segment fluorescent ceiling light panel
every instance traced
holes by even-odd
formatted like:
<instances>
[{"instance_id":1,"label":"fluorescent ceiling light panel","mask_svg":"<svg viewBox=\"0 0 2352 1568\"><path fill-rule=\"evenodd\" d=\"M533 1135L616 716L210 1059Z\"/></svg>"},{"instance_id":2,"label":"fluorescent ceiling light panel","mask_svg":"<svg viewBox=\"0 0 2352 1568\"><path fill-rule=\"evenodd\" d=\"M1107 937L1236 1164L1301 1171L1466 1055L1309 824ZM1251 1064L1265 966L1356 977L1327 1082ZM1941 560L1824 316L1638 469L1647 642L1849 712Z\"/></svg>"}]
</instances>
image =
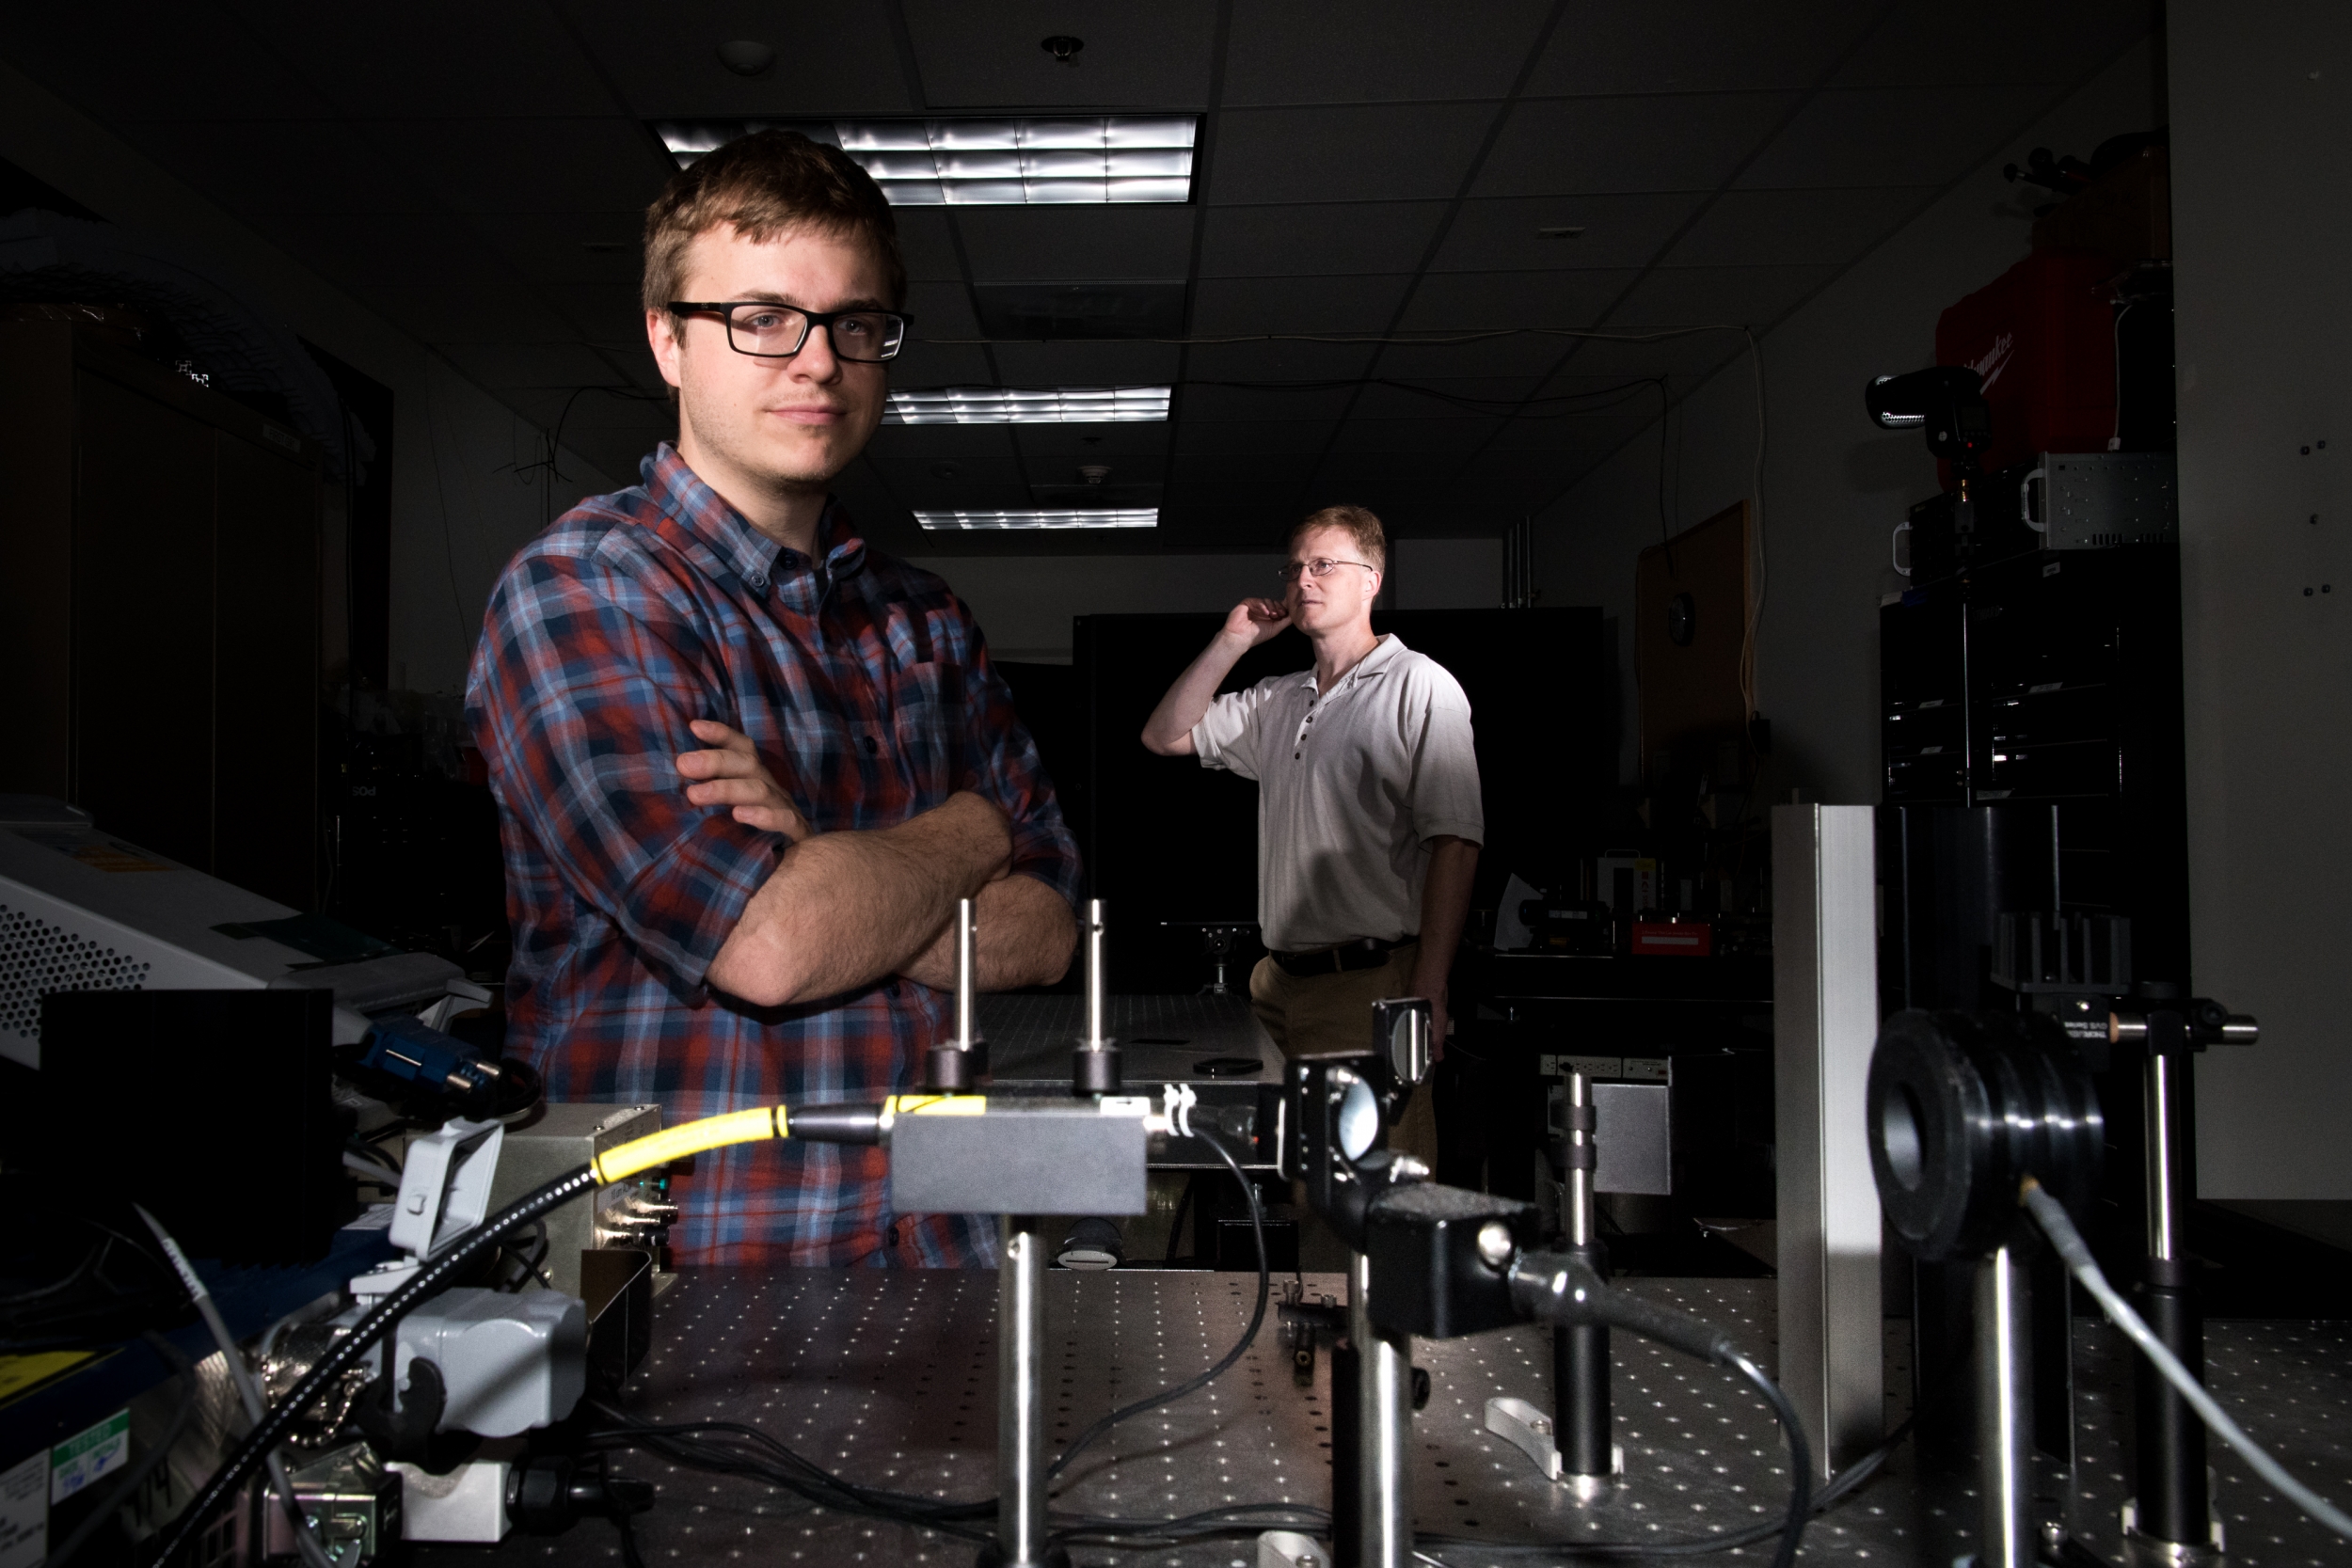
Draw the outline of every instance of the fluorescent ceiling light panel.
<instances>
[{"instance_id":1,"label":"fluorescent ceiling light panel","mask_svg":"<svg viewBox=\"0 0 2352 1568\"><path fill-rule=\"evenodd\" d=\"M1143 422L1165 422L1168 417L1171 388L1160 387L1033 388L961 388L900 390L890 392L882 422L910 425Z\"/></svg>"},{"instance_id":2,"label":"fluorescent ceiling light panel","mask_svg":"<svg viewBox=\"0 0 2352 1568\"><path fill-rule=\"evenodd\" d=\"M917 511L914 515L922 529L936 531L1144 529L1156 528L1158 508L1005 511Z\"/></svg>"},{"instance_id":3,"label":"fluorescent ceiling light panel","mask_svg":"<svg viewBox=\"0 0 2352 1568\"><path fill-rule=\"evenodd\" d=\"M1176 115L895 120L658 122L654 128L681 167L739 135L771 127L793 130L842 148L874 178L893 205L1177 203L1190 200L1199 116Z\"/></svg>"}]
</instances>

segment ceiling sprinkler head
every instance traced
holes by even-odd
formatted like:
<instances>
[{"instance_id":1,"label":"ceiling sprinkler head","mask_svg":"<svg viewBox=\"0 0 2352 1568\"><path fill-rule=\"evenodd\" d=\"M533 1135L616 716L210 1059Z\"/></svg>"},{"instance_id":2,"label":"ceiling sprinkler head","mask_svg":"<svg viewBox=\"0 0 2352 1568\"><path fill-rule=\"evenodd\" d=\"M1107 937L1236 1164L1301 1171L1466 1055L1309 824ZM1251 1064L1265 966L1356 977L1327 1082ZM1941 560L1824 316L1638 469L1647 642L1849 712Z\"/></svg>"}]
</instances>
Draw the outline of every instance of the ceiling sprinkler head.
<instances>
[{"instance_id":1,"label":"ceiling sprinkler head","mask_svg":"<svg viewBox=\"0 0 2352 1568\"><path fill-rule=\"evenodd\" d=\"M748 77L761 74L771 67L776 57L776 51L771 46L761 41L745 40L726 42L720 45L717 52L721 63L733 73Z\"/></svg>"},{"instance_id":2,"label":"ceiling sprinkler head","mask_svg":"<svg viewBox=\"0 0 2352 1568\"><path fill-rule=\"evenodd\" d=\"M1077 471L1089 485L1101 485L1111 472L1109 466L1099 464L1089 464L1080 466Z\"/></svg>"},{"instance_id":3,"label":"ceiling sprinkler head","mask_svg":"<svg viewBox=\"0 0 2352 1568\"><path fill-rule=\"evenodd\" d=\"M1075 55L1084 49L1084 40L1076 37L1065 35L1055 35L1043 39L1040 46L1058 62L1064 65L1073 65Z\"/></svg>"}]
</instances>

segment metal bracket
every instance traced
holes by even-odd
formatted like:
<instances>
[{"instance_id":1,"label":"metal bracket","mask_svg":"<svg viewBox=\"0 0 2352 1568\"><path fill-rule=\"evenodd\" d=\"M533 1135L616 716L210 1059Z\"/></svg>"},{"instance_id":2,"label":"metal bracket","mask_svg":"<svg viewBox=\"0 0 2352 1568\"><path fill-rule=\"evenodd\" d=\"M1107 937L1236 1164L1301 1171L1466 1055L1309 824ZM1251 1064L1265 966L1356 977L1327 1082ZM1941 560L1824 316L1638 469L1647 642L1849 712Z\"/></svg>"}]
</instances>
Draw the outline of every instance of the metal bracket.
<instances>
[{"instance_id":1,"label":"metal bracket","mask_svg":"<svg viewBox=\"0 0 2352 1568\"><path fill-rule=\"evenodd\" d=\"M1590 1497L1608 1478L1577 1476L1564 1473L1551 1417L1526 1401L1510 1397L1494 1397L1486 1402L1486 1430L1500 1436L1526 1454L1545 1480L1573 1487L1580 1497ZM1622 1476L1625 1467L1622 1445L1613 1445L1611 1477Z\"/></svg>"}]
</instances>

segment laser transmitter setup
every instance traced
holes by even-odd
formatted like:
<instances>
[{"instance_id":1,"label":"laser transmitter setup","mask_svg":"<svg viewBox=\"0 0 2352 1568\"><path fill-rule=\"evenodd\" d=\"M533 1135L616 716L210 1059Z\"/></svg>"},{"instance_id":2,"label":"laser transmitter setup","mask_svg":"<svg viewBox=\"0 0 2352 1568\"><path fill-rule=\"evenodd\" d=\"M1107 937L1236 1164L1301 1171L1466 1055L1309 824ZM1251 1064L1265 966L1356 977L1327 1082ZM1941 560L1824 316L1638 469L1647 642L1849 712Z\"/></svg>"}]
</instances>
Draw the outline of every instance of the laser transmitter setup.
<instances>
[{"instance_id":1,"label":"laser transmitter setup","mask_svg":"<svg viewBox=\"0 0 2352 1568\"><path fill-rule=\"evenodd\" d=\"M955 911L955 1020L918 1088L865 1101L764 1104L665 1128L652 1106L551 1106L511 1117L450 1115L410 1134L373 1251L330 1251L343 1275L242 1336L212 1314L230 1386L251 1377L243 1422L224 1418L200 1467L153 1488L119 1542L147 1568L210 1568L299 1555L310 1568L354 1568L412 1547L494 1550L605 1518L635 1564L645 1529L679 1530L670 1556L865 1552L1029 1566L1133 1550L1222 1563L1242 1542L1261 1564L1377 1566L1765 1551L1786 1568L1807 1538L1833 1556L1866 1516L1928 1517L1931 1478L1889 1466L1912 1422L1852 1452L1767 1370L1802 1323L1783 1307L1777 1354L1746 1298L1613 1277L1596 1192L1602 1132L1591 1080L1572 1068L1551 1118L1558 1195L1546 1208L1447 1184L1389 1139L1433 1069L1430 1003L1404 997L1373 1004L1359 1048L1262 1062L1264 1083L1221 1102L1161 1064L1174 1036L1120 1032L1136 999L1108 996L1103 905L1083 911L1084 990L1055 1028L991 1027L975 985L978 932L969 900ZM2170 1094L2184 1053L2254 1040L2254 1023L2207 1001L2117 997L2095 1041L2085 1012L1897 1013L1876 1032L1861 1116L1820 1135L1864 1145L1890 1231L1921 1259L1970 1259L1978 1269L1974 1402L1913 1418L1974 1434L1963 1543L1981 1568L2096 1559L2034 1496L2032 1338L2022 1259L2045 1242L2146 1357L2137 1492L2126 1539L2137 1560L2210 1561L2201 1432L2209 1426L2281 1494L2339 1532L2352 1525L2253 1444L2201 1386L2193 1299L2181 1300ZM776 1140L883 1149L894 1212L995 1214L995 1288L903 1271L701 1270L655 1296L666 1171L718 1149ZM1257 1280L1184 1271L1052 1267L1055 1235L1143 1215L1153 1169L1212 1169L1239 1183L1248 1208ZM2137 1312L2109 1286L2080 1238L2107 1123L2085 1064L2089 1048L2145 1053L2151 1140L2151 1264ZM1303 1275L1275 1292L1262 1182L1287 1185L1346 1249L1347 1267L1317 1298ZM152 1430L98 1506L125 1511L178 1430ZM1213 1311L1240 1331L1211 1364L1192 1371L1173 1345ZM153 1233L200 1303L214 1291L155 1220ZM1490 1504L1533 1524L1511 1538L1473 1532ZM994 1406L994 1443L957 1435L975 1402ZM671 1512L681 1472L708 1472L687 1518ZM871 1371L779 1376L783 1355ZM44 1560L72 1558L106 1518L96 1512ZM1271 1314L1292 1391L1257 1341ZM1908 1560L1950 1561L1943 1538L1920 1534ZM755 1501L714 1517L732 1476ZM1234 1036L1206 1034L1193 1045L1232 1060ZM1112 1395L1094 1419L1080 1385ZM1793 1141L1785 1158L1835 1164ZM158 1336L167 1368L192 1359Z\"/></svg>"}]
</instances>

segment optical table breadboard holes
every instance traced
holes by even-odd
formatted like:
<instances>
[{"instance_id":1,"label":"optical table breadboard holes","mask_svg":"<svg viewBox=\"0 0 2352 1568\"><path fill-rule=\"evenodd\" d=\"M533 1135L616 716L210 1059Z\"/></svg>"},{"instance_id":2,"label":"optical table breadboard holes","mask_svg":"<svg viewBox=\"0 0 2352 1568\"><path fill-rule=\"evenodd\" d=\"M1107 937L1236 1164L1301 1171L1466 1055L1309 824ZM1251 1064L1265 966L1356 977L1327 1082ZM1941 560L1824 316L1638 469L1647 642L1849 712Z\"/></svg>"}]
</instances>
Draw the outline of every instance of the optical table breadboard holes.
<instances>
[{"instance_id":1,"label":"optical table breadboard holes","mask_svg":"<svg viewBox=\"0 0 2352 1568\"><path fill-rule=\"evenodd\" d=\"M686 1273L656 1307L655 1351L631 1385L627 1409L645 1420L741 1420L852 1481L946 1498L984 1498L995 1488L994 1275L964 1272L711 1269ZM1626 1334L1613 1335L1616 1439L1626 1448L1628 1481L1595 1507L1580 1507L1483 1426L1486 1399L1509 1394L1549 1408L1549 1334L1524 1327L1414 1348L1435 1386L1415 1424L1414 1510L1421 1531L1499 1541L1666 1540L1736 1529L1777 1514L1787 1500L1783 1451L1764 1403L1728 1376ZM1073 1466L1055 1497L1056 1512L1164 1518L1232 1503L1328 1504L1329 1354L1318 1355L1316 1386L1302 1391L1270 1331L1239 1364L1203 1392L1114 1429ZM1254 1276L1184 1272L1049 1274L1050 1452L1103 1413L1208 1367L1237 1338L1254 1301ZM650 1568L782 1561L967 1564L972 1544L912 1526L827 1513L755 1481L701 1474L646 1453L622 1453L613 1467L655 1483L659 1502L636 1526ZM2218 1399L2284 1462L2325 1482L2352 1472L2352 1323L2232 1321L2207 1324L2208 1378ZM1885 1568L1947 1564L1976 1548L1973 1477L1922 1480L1907 1445L1878 1478L1807 1531L1804 1560ZM2078 1466L2064 1504L2070 1531L2104 1560L2121 1557L2119 1510L2130 1488L2118 1420L2128 1420L2131 1369L2121 1337L2100 1321L2075 1319ZM2261 1486L2225 1449L2215 1459L2233 1568L2341 1563L2341 1544ZM1772 1367L1775 1285L1769 1280L1628 1279L1629 1290L1720 1323ZM619 1552L611 1528L592 1519L553 1541L511 1535L495 1558L567 1568L610 1568ZM1144 1549L1079 1545L1078 1562L1217 1568L1256 1560L1247 1539ZM1889 1428L1907 1415L1909 1325L1890 1319L1886 1366ZM417 1568L482 1568L483 1548L417 1547ZM1450 1568L1530 1561L1446 1546ZM1308 1295L1344 1295L1342 1276L1309 1275ZM1710 1560L1727 1563L1770 1560L1769 1544Z\"/></svg>"}]
</instances>

